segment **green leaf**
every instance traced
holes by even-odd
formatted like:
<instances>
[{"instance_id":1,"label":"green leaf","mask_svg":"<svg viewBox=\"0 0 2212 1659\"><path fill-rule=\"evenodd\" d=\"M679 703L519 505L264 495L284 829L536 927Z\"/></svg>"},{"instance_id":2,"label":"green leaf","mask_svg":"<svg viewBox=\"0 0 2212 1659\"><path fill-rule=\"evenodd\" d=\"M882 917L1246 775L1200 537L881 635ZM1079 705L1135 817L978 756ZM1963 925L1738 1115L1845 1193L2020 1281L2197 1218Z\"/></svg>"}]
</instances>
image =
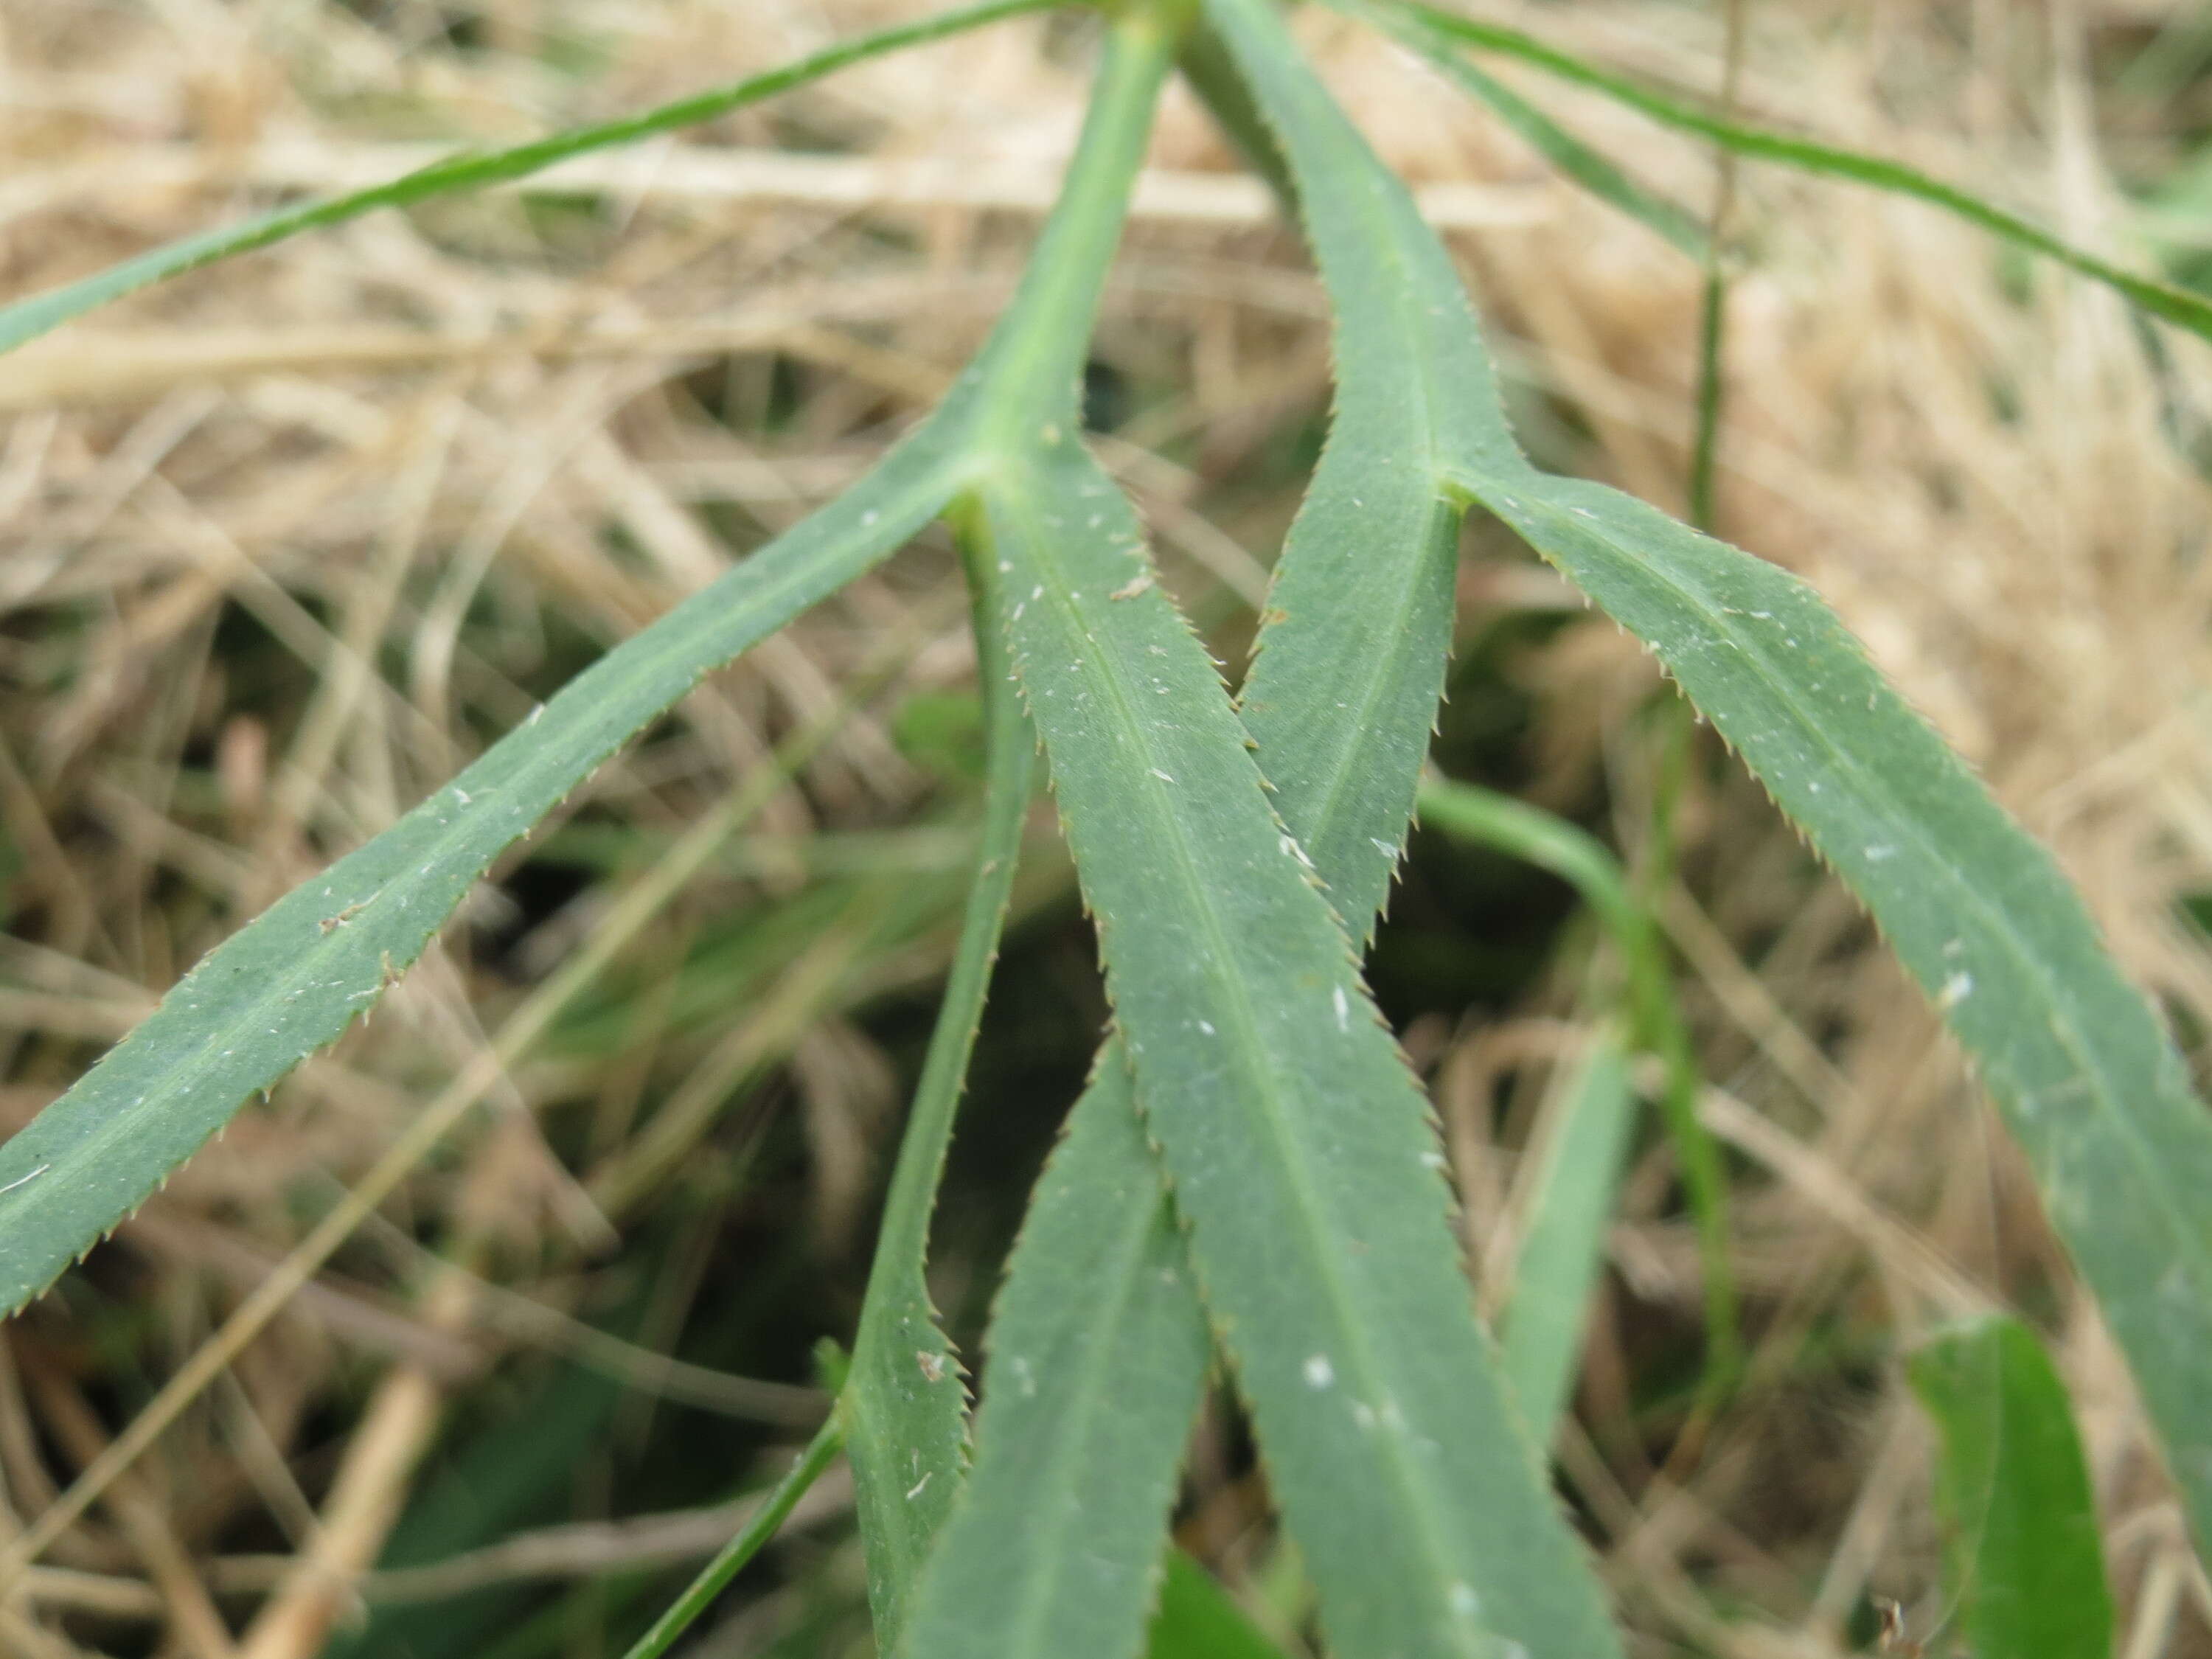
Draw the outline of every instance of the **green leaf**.
<instances>
[{"instance_id":1,"label":"green leaf","mask_svg":"<svg viewBox=\"0 0 2212 1659\"><path fill-rule=\"evenodd\" d=\"M1178 1549L1169 1553L1158 1608L1152 1620L1148 1641L1148 1659L1282 1659L1281 1650L1262 1634L1206 1570Z\"/></svg>"},{"instance_id":2,"label":"green leaf","mask_svg":"<svg viewBox=\"0 0 2212 1659\"><path fill-rule=\"evenodd\" d=\"M335 225L386 207L405 206L447 193L478 189L529 175L576 155L702 122L866 59L929 42L1012 16L1045 9L1057 0L991 0L836 45L791 64L632 117L552 135L517 146L489 152L467 151L439 160L390 182L336 198L291 206L176 241L127 259L90 276L0 308L0 354L9 351L77 316L175 275L278 243L304 231Z\"/></svg>"},{"instance_id":3,"label":"green leaf","mask_svg":"<svg viewBox=\"0 0 2212 1659\"><path fill-rule=\"evenodd\" d=\"M1448 40L1516 58L1565 81L1601 93L1664 125L1698 136L1736 154L1823 176L1838 178L1919 200L2112 289L2146 312L2212 340L2212 301L2180 288L2129 272L1990 203L1899 162L1760 128L1705 112L1596 67L1520 30L1469 19L1413 0L1328 0L1332 6L1388 28L1395 20L1416 19L1423 32L1401 37L1425 55L1437 56Z\"/></svg>"},{"instance_id":4,"label":"green leaf","mask_svg":"<svg viewBox=\"0 0 2212 1659\"><path fill-rule=\"evenodd\" d=\"M2114 1621L2088 1479L2065 1389L2033 1333L2014 1317L1992 1316L1944 1334L1917 1351L1907 1366L1912 1385L1941 1433L1942 1449L1936 1493L1946 1526L1951 1597L1976 1659L2111 1659Z\"/></svg>"},{"instance_id":5,"label":"green leaf","mask_svg":"<svg viewBox=\"0 0 2212 1659\"><path fill-rule=\"evenodd\" d=\"M949 495L965 414L957 402L890 453L865 481L587 669L474 763L387 830L292 891L203 958L136 1030L0 1150L0 1312L13 1312L122 1220L258 1091L269 1090L303 1058L335 1040L410 963L497 854L524 834L620 744L723 664L898 547L936 513Z\"/></svg>"},{"instance_id":6,"label":"green leaf","mask_svg":"<svg viewBox=\"0 0 2212 1659\"><path fill-rule=\"evenodd\" d=\"M1537 473L1516 448L1493 395L1459 402L1470 426L1453 468L1465 494L1499 517L1656 653L1680 686L1869 908L1980 1068L2030 1161L2051 1218L2094 1292L2131 1367L2201 1544L2212 1539L2212 1415L2202 1405L2212 1358L2212 1116L2191 1092L2185 1065L2146 1000L2118 972L2078 896L2044 849L2014 823L1938 737L1891 689L1818 595L1790 575L1604 486ZM1368 246L1402 272L1433 325L1426 359L1446 381L1487 389L1490 369L1452 264L1401 186L1376 167L1363 189L1319 198L1299 149L1323 118L1304 109L1279 119L1322 247ZM1320 234L1320 214L1340 202L1346 216L1333 240ZM1216 20L1244 14L1256 0L1215 0Z\"/></svg>"},{"instance_id":7,"label":"green leaf","mask_svg":"<svg viewBox=\"0 0 2212 1659\"><path fill-rule=\"evenodd\" d=\"M1371 1003L1303 850L1276 819L1214 670L1158 587L1131 588L1150 574L1129 506L1067 434L1004 457L981 497L1007 588L1006 626L1087 899L1098 921L1109 986L1146 1119L1189 1227L1191 1256L1262 1440L1274 1486L1319 1589L1325 1623L1345 1653L1485 1653L1486 1629L1508 1631L1539 1651L1599 1655L1616 1649L1601 1601L1504 1399L1461 1273L1427 1109Z\"/></svg>"},{"instance_id":8,"label":"green leaf","mask_svg":"<svg viewBox=\"0 0 2212 1659\"><path fill-rule=\"evenodd\" d=\"M2094 1291L2136 1378L2201 1540L2212 1538L2212 1416L2203 1407L2212 1370L2212 1118L2190 1091L2185 1066L2148 1005L2113 966L2082 903L2051 860L1887 684L1816 594L1788 574L1600 486L1504 471L1468 476L1469 489L1654 650L1685 690L1881 923L1896 951L1973 1057L2032 1164L2049 1214Z\"/></svg>"},{"instance_id":9,"label":"green leaf","mask_svg":"<svg viewBox=\"0 0 2212 1659\"><path fill-rule=\"evenodd\" d=\"M1010 898L1032 785L1036 744L1009 677L995 631L979 613L977 641L988 735L984 831L958 945L891 1182L842 1406L868 1566L871 1604L878 1646L890 1652L903 1618L906 1595L957 1491L962 1474L965 1403L961 1369L934 1318L925 1276L931 1213Z\"/></svg>"},{"instance_id":10,"label":"green leaf","mask_svg":"<svg viewBox=\"0 0 2212 1659\"><path fill-rule=\"evenodd\" d=\"M1286 217L1297 213L1296 190L1282 154L1216 33L1200 16L1190 22L1177 55L1177 70L1239 153L1247 166L1266 180Z\"/></svg>"},{"instance_id":11,"label":"green leaf","mask_svg":"<svg viewBox=\"0 0 2212 1659\"><path fill-rule=\"evenodd\" d=\"M1142 1639L1182 1449L1203 1387L1211 1342L1176 1226L1137 1115L1122 1048L1116 1042L1102 1052L1098 1071L1039 1182L993 1320L984 1398L975 1422L974 1467L919 1587L898 1652L905 1659L1098 1659L1135 1653Z\"/></svg>"},{"instance_id":12,"label":"green leaf","mask_svg":"<svg viewBox=\"0 0 2212 1659\"><path fill-rule=\"evenodd\" d=\"M223 1126L250 1094L270 1088L304 1057L332 1041L405 969L495 859L627 738L719 666L895 550L943 507L972 461L978 380L971 372L932 419L892 451L860 484L594 665L455 780L386 832L289 894L202 960L139 1028L0 1150L0 1312L13 1312L126 1216L174 1169ZM1025 284L985 356L1007 374L1035 373L1041 338L1079 351L1104 264L1086 213L1049 222L1038 255L1059 274ZM877 37L811 58L817 71L888 46ZM949 15L975 21L1011 13L1011 4Z\"/></svg>"},{"instance_id":13,"label":"green leaf","mask_svg":"<svg viewBox=\"0 0 2212 1659\"><path fill-rule=\"evenodd\" d=\"M1548 1444L1570 1401L1590 1297L1603 1261L1605 1237L1635 1116L1625 1051L1616 1036L1607 1031L1595 1042L1566 1082L1560 1116L1545 1149L1514 1267L1510 1297L1499 1322L1504 1374L1534 1437Z\"/></svg>"}]
</instances>

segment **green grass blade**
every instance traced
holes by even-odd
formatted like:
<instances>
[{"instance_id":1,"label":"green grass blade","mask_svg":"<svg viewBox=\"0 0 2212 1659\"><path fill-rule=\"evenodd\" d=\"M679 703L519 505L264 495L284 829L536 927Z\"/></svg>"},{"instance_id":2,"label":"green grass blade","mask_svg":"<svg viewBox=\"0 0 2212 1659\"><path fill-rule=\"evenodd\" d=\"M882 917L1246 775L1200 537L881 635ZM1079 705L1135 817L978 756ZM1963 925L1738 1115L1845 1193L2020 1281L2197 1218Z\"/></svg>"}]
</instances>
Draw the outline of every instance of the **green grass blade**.
<instances>
[{"instance_id":1,"label":"green grass blade","mask_svg":"<svg viewBox=\"0 0 2212 1659\"><path fill-rule=\"evenodd\" d=\"M1978 1659L2110 1659L2113 1639L2113 1610L2105 1575L2097 1515L2068 1396L2036 1337L2015 1318L1996 1316L1942 1335L1912 1354L1908 1368L1912 1386L1940 1431L1943 1453L1937 1476L1938 1503L1946 1523L1951 1597L1970 1649Z\"/></svg>"},{"instance_id":2,"label":"green grass blade","mask_svg":"<svg viewBox=\"0 0 2212 1659\"><path fill-rule=\"evenodd\" d=\"M392 181L339 197L285 208L155 248L83 279L0 308L0 353L7 352L79 315L173 276L388 207L404 206L454 191L475 190L529 175L576 155L697 124L865 60L1057 3L1057 0L991 0L836 45L784 67L670 103L642 114L560 133L496 151L466 151L428 164Z\"/></svg>"},{"instance_id":3,"label":"green grass blade","mask_svg":"<svg viewBox=\"0 0 2212 1659\"><path fill-rule=\"evenodd\" d=\"M1285 1515L1318 1586L1325 1623L1343 1653L1482 1654L1500 1629L1538 1651L1597 1656L1619 1650L1594 1580L1556 1509L1503 1391L1461 1273L1426 1106L1369 1000L1347 945L1296 841L1279 826L1213 669L1166 598L1153 587L1129 506L1070 437L1002 459L983 498L1010 600L1005 619L1085 893L1099 923L1109 983L1146 1119L1189 1227L1191 1256L1257 1424Z\"/></svg>"},{"instance_id":4,"label":"green grass blade","mask_svg":"<svg viewBox=\"0 0 2212 1659\"><path fill-rule=\"evenodd\" d=\"M303 884L201 960L139 1027L0 1149L0 1313L13 1312L122 1220L258 1091L267 1091L302 1059L336 1039L410 963L499 853L527 830L622 743L723 664L904 543L947 499L961 434L952 409L890 454L866 480L592 665L455 779L381 835Z\"/></svg>"},{"instance_id":5,"label":"green grass blade","mask_svg":"<svg viewBox=\"0 0 2212 1659\"><path fill-rule=\"evenodd\" d=\"M1700 300L1698 382L1694 406L1695 422L1687 495L1688 518L1698 528L1710 532L1714 528L1722 408L1725 389L1723 360L1726 328L1728 279L1716 258L1708 261Z\"/></svg>"},{"instance_id":6,"label":"green grass blade","mask_svg":"<svg viewBox=\"0 0 2212 1659\"><path fill-rule=\"evenodd\" d=\"M1436 778L1423 785L1418 799L1422 823L1462 840L1495 848L1545 870L1573 885L1632 962L1649 948L1649 922L1631 890L1626 874L1612 852L1589 833L1557 815L1502 793L1458 781Z\"/></svg>"},{"instance_id":7,"label":"green grass blade","mask_svg":"<svg viewBox=\"0 0 2212 1659\"><path fill-rule=\"evenodd\" d=\"M834 1416L817 1433L793 1468L753 1517L698 1575L675 1602L629 1650L624 1659L661 1659L758 1551L771 1540L805 1492L832 1463L842 1445L841 1425Z\"/></svg>"},{"instance_id":8,"label":"green grass blade","mask_svg":"<svg viewBox=\"0 0 2212 1659\"><path fill-rule=\"evenodd\" d=\"M1591 194L1647 228L1690 258L1704 260L1711 240L1697 216L1669 198L1635 181L1612 161L1513 90L1468 61L1427 18L1411 10L1361 8L1364 15L1424 58L1449 81L1486 104L1528 145Z\"/></svg>"},{"instance_id":9,"label":"green grass blade","mask_svg":"<svg viewBox=\"0 0 2212 1659\"><path fill-rule=\"evenodd\" d=\"M1498 1324L1504 1371L1534 1438L1548 1445L1571 1398L1590 1296L1603 1261L1606 1234L1635 1115L1626 1053L1617 1036L1607 1031L1595 1042L1567 1082L1564 1114L1543 1152L1534 1198L1516 1257L1510 1297Z\"/></svg>"},{"instance_id":10,"label":"green grass blade","mask_svg":"<svg viewBox=\"0 0 2212 1659\"><path fill-rule=\"evenodd\" d=\"M2212 340L2212 301L2183 289L2127 271L1975 195L1899 162L1723 118L1605 70L1519 30L1467 18L1412 0L1328 0L1336 8L1381 23L1386 19L1416 18L1430 33L1409 43L1432 58L1447 40L1517 59L1557 77L1604 94L1660 124L1699 136L1735 154L1822 176L1837 178L1919 200L2118 291L2142 310Z\"/></svg>"},{"instance_id":11,"label":"green grass blade","mask_svg":"<svg viewBox=\"0 0 2212 1659\"><path fill-rule=\"evenodd\" d=\"M912 1584L958 1489L963 1470L965 1398L960 1367L934 1318L925 1276L932 1210L1012 888L1035 771L1036 742L1010 678L997 632L979 613L978 672L985 699L988 760L982 837L960 939L891 1181L842 1406L867 1561L871 1605L878 1646L893 1648Z\"/></svg>"},{"instance_id":12,"label":"green grass blade","mask_svg":"<svg viewBox=\"0 0 2212 1659\"><path fill-rule=\"evenodd\" d=\"M1178 1549L1169 1553L1158 1608L1154 1616L1148 1638L1147 1659L1282 1659L1281 1650L1259 1630L1211 1575L1188 1555Z\"/></svg>"},{"instance_id":13,"label":"green grass blade","mask_svg":"<svg viewBox=\"0 0 2212 1659\"><path fill-rule=\"evenodd\" d=\"M1534 863L1571 884L1595 913L1623 957L1635 1042L1659 1055L1664 1071L1659 1105L1675 1151L1698 1239L1709 1336L1705 1395L1716 1400L1733 1385L1741 1362L1737 1302L1729 1252L1725 1170L1717 1148L1697 1116L1698 1075L1693 1048L1658 928L1614 855L1592 836L1557 816L1500 793L1453 781L1432 779L1422 787L1419 805L1424 823Z\"/></svg>"}]
</instances>

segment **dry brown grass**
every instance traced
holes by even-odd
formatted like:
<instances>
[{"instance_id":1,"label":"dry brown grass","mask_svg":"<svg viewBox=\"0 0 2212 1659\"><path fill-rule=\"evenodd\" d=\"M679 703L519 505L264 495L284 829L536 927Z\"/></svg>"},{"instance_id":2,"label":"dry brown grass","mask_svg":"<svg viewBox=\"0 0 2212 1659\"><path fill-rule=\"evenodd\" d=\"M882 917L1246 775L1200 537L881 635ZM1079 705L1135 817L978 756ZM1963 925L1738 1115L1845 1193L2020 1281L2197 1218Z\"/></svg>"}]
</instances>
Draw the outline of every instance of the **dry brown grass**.
<instances>
[{"instance_id":1,"label":"dry brown grass","mask_svg":"<svg viewBox=\"0 0 2212 1659\"><path fill-rule=\"evenodd\" d=\"M15 1127L204 949L337 850L374 833L477 750L593 650L631 632L834 490L922 405L981 339L1072 139L1082 89L1079 31L1020 24L871 66L691 137L591 164L571 179L614 204L580 213L514 194L382 216L196 276L80 325L0 366L0 825L15 866L0 943L0 1129ZM885 728L915 689L957 688L973 665L945 594L953 569L925 545L717 678L568 805L568 819L664 844L750 781L781 742L828 731L719 856L722 862L635 926L619 1037L486 1062L532 986L612 926L618 883L568 895L489 891L387 1011L248 1114L0 1348L0 1548L88 1464L455 1076L479 1077L480 1109L416 1170L0 1604L0 1652L307 1658L362 1597L410 1592L373 1568L441 1425L483 1422L530 1352L583 1357L634 1390L616 1432L635 1439L656 1399L766 1425L772 1442L821 1409L805 1389L661 1353L690 1309L709 1246L636 1260L643 1216L763 1208L827 1271L848 1273L896 1120L895 1070L853 1015L885 991L927 984L943 930L927 914L903 933L877 925L888 891L957 858L927 817L936 786ZM2212 1654L2212 1609L2122 1370L2038 1218L2029 1187L1933 1018L1753 790L1723 769L1700 769L1680 821L1683 877L1667 921L1686 968L1713 1130L1740 1153L1735 1255L1753 1315L1754 1386L1692 1448L1633 1404L1693 1313L1696 1261L1661 1152L1632 1181L1565 1463L1627 1611L1657 1652L1830 1655L1870 1592L1941 1620L1926 1436L1895 1356L1942 1318L1980 1306L2023 1306L2052 1337L2088 1441L2130 1659ZM1976 234L1923 210L1764 173L1740 181L1720 529L1809 576L2005 800L2057 850L2136 975L2192 1021L2212 1019L2212 967L2177 897L2212 885L2212 492L2168 434L2212 408L2206 353L2169 335L2162 360L2103 294L2042 271L2008 294ZM236 211L270 187L336 187L386 175L398 144L501 140L653 102L927 7L484 0L466 51L447 37L455 9L188 1L15 8L2 19L0 287L25 293ZM1218 617L1257 591L1258 567L1294 500L1262 453L1326 399L1324 313L1292 242L1179 95L1110 295L1101 351L1150 401L1107 453L1139 495L1186 598ZM1338 89L1450 228L1555 465L1575 465L1680 509L1700 273L1639 229L1575 194L1454 94L1340 21L1303 20ZM2138 7L1753 9L1744 104L1906 156L2130 253L2094 121L2093 48L2140 27ZM1513 659L1535 726L1524 754L1540 799L1581 807L1603 790L1622 845L1644 841L1656 750L1647 661L1608 625L1569 627ZM1571 1033L1568 998L1532 987L1511 1020L1409 1031L1452 1132L1478 1251L1507 1215L1515 1147ZM738 1012L683 1006L659 969L747 905L771 910L843 832L888 830L903 861L803 936L771 939ZM585 1573L697 1553L731 1523L676 1515L544 1534L459 1558L441 1583ZM1530 14L1554 39L1693 88L1717 84L1723 44L1713 20L1628 0ZM1233 1565L1264 1554L1265 1528L1217 1429L1199 1449L1186 1538ZM1586 134L1686 201L1713 190L1713 158L1583 98L1553 97ZM1468 623L1558 606L1553 586L1516 564L1469 562ZM586 1324L629 1262L654 1286L633 1345ZM793 1589L743 1607L713 1650L738 1653L799 1617ZM838 716L842 688L901 641L890 695ZM803 1144L795 1175L744 1186L760 1149ZM602 1520L605 1493L580 1480L571 1513Z\"/></svg>"}]
</instances>

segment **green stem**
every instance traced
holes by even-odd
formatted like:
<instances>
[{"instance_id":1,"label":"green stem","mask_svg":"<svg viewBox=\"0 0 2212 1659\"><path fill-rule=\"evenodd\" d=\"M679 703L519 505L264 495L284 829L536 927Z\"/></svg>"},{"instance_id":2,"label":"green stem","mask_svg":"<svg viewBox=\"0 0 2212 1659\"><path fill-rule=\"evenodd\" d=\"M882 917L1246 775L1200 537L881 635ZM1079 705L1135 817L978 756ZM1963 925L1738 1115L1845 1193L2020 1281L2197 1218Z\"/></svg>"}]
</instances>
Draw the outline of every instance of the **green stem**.
<instances>
[{"instance_id":1,"label":"green stem","mask_svg":"<svg viewBox=\"0 0 2212 1659\"><path fill-rule=\"evenodd\" d=\"M1722 260L1735 198L1736 156L1724 147L1718 153L1718 182L1705 241L1695 430L1689 489L1690 519L1694 526L1711 534L1715 527L1715 485L1721 409L1724 393L1722 363L1729 279ZM1740 88L1743 60L1746 0L1726 0L1726 52L1720 104L1725 114L1735 115Z\"/></svg>"},{"instance_id":2,"label":"green stem","mask_svg":"<svg viewBox=\"0 0 2212 1659\"><path fill-rule=\"evenodd\" d=\"M1079 143L1020 289L966 383L983 404L971 456L980 474L994 474L1010 457L1035 454L1040 441L1048 448L1077 437L1083 368L1101 295L1121 234L1130 191L1150 138L1153 106L1179 40L1182 7L1172 3L1156 7L1127 6L1114 18Z\"/></svg>"},{"instance_id":3,"label":"green stem","mask_svg":"<svg viewBox=\"0 0 2212 1659\"><path fill-rule=\"evenodd\" d=\"M702 1570L675 1602L629 1650L625 1659L660 1659L690 1625L694 1623L750 1560L775 1535L805 1493L825 1471L843 1447L842 1425L835 1416L821 1428L798 1462L731 1542Z\"/></svg>"},{"instance_id":4,"label":"green stem","mask_svg":"<svg viewBox=\"0 0 2212 1659\"><path fill-rule=\"evenodd\" d=\"M1699 325L1698 374L1695 405L1695 428L1688 495L1689 518L1694 526L1711 534L1715 524L1715 483L1723 390L1722 367L1727 278L1720 264L1716 238L1715 252L1706 263L1702 289Z\"/></svg>"}]
</instances>

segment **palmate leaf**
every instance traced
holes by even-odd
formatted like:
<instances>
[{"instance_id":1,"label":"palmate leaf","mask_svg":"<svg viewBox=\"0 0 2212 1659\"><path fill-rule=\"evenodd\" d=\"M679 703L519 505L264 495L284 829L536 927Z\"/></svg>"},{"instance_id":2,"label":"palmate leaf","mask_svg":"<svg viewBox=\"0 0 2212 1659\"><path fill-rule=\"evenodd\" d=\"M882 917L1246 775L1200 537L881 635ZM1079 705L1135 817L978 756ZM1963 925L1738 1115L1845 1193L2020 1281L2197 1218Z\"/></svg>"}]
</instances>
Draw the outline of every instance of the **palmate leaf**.
<instances>
[{"instance_id":1,"label":"palmate leaf","mask_svg":"<svg viewBox=\"0 0 2212 1659\"><path fill-rule=\"evenodd\" d=\"M1680 685L1863 902L1975 1060L2032 1164L2049 1214L2088 1282L2130 1364L2202 1546L2212 1529L2212 1117L2190 1091L2185 1066L2148 1004L2113 965L2079 898L2050 858L1995 802L1931 728L1905 705L1816 594L1789 574L1604 486L1538 473L1515 447L1492 399L1465 405L1479 424L1452 462L1455 481L1653 649ZM1313 103L1277 108L1287 50L1259 0L1210 0L1211 9L1284 135L1322 252L1321 168L1347 214L1334 234L1374 247L1406 281L1439 376L1485 385L1488 365L1452 264L1401 185L1337 119Z\"/></svg>"},{"instance_id":2,"label":"palmate leaf","mask_svg":"<svg viewBox=\"0 0 2212 1659\"><path fill-rule=\"evenodd\" d=\"M496 151L461 151L381 185L330 198L293 205L164 245L70 283L0 307L0 353L5 353L73 319L167 278L387 207L404 206L454 192L477 190L530 175L577 155L702 123L864 60L933 41L969 29L1059 3L1059 0L988 0L832 46L786 66L665 105L639 115L558 133Z\"/></svg>"}]
</instances>

